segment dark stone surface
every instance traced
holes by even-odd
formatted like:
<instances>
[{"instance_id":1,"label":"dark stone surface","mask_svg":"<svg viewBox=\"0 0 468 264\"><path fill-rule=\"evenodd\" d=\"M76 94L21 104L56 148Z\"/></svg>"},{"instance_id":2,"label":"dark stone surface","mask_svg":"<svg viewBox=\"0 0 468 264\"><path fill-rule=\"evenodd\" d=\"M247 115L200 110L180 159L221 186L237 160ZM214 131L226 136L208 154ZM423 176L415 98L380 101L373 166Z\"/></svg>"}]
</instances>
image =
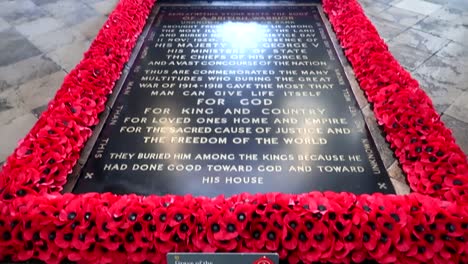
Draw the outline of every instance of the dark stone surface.
<instances>
[{"instance_id":1,"label":"dark stone surface","mask_svg":"<svg viewBox=\"0 0 468 264\"><path fill-rule=\"evenodd\" d=\"M395 192L373 142L320 15L317 6L242 6L218 7L214 6L186 7L162 7L149 33L104 127L74 189L74 193L99 192L149 194L187 194L213 196L223 194L227 196L244 192L255 193L277 192L300 193L316 190L348 191L356 193ZM200 144L188 143L188 139L213 140L215 144ZM155 154L159 156L148 159L137 158ZM333 160L308 160L303 157L315 159L328 158ZM142 171L143 166L152 166L151 170ZM249 140L235 145L236 139ZM197 155L212 155L198 160ZM235 184L240 179L250 183ZM262 167L271 169L275 171L262 171ZM235 121L244 118L246 123ZM173 132L180 128L189 130ZM207 105L212 98L215 103ZM225 156L218 159L214 155ZM290 139L295 143L287 144ZM239 112L231 114L226 111Z\"/></svg>"},{"instance_id":2,"label":"dark stone surface","mask_svg":"<svg viewBox=\"0 0 468 264\"><path fill-rule=\"evenodd\" d=\"M0 67L3 66L14 63L18 61L32 57L42 53L28 40L20 34L14 29L4 31L0 32L0 50L2 51L0 54Z\"/></svg>"}]
</instances>

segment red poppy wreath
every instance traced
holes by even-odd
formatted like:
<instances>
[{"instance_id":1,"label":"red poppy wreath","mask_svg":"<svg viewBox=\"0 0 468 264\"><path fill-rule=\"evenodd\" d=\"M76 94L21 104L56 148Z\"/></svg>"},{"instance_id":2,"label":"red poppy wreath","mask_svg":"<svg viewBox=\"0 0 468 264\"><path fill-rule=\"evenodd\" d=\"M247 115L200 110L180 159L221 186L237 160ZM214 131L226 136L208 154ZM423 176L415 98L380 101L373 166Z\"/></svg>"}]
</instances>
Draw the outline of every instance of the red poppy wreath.
<instances>
[{"instance_id":1,"label":"red poppy wreath","mask_svg":"<svg viewBox=\"0 0 468 264\"><path fill-rule=\"evenodd\" d=\"M227 198L222 197L212 198L184 196L149 196L101 194L60 194L68 175L79 158L81 150L92 133L91 128L98 123L98 114L104 110L107 98L127 61L154 3L152 0L121 0L76 68L69 73L60 89L36 124L8 159L0 175L0 259L18 261L37 259L50 263L59 263L65 259L81 263L164 263L166 253L177 251L206 252L278 252L281 258L291 263L329 262L334 263L360 262L369 259L382 263L468 263L468 165L465 155L456 144L450 132L441 121L430 100L406 70L395 60L356 0L323 0L323 7L368 99L373 105L374 112L404 171L414 193L406 196L386 195L356 195L348 193L315 192L298 195L275 193L256 195L242 194Z\"/></svg>"}]
</instances>

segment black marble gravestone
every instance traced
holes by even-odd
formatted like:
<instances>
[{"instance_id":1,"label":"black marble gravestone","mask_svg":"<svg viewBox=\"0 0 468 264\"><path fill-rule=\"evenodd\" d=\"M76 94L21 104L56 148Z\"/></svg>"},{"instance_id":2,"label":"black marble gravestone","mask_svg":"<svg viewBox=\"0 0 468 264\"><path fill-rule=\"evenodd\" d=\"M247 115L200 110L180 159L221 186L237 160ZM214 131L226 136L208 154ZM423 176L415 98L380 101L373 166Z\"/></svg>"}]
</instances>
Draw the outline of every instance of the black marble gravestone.
<instances>
[{"instance_id":1,"label":"black marble gravestone","mask_svg":"<svg viewBox=\"0 0 468 264\"><path fill-rule=\"evenodd\" d=\"M394 193L393 188L363 118L329 34L318 6L313 4L291 5L167 5L156 6L156 15L135 60L76 185L73 193L98 192L149 194L186 194L214 196L223 194L227 196L244 192L255 193L277 192L298 193L313 191L347 191L357 193Z\"/></svg>"}]
</instances>

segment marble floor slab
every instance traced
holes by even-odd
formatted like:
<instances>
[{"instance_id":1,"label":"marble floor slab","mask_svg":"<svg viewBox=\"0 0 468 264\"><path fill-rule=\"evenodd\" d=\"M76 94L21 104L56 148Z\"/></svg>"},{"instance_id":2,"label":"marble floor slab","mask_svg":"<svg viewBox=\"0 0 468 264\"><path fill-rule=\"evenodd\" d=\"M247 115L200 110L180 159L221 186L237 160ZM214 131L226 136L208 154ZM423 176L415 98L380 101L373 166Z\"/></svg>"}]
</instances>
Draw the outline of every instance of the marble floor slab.
<instances>
[{"instance_id":1,"label":"marble floor slab","mask_svg":"<svg viewBox=\"0 0 468 264\"><path fill-rule=\"evenodd\" d=\"M27 22L46 16L47 12L30 0L2 0L0 3L0 17L6 21L11 25L16 25Z\"/></svg>"},{"instance_id":2,"label":"marble floor slab","mask_svg":"<svg viewBox=\"0 0 468 264\"><path fill-rule=\"evenodd\" d=\"M41 35L48 32L59 29L60 28L64 26L62 22L52 17L48 16L44 17L43 17L15 26L16 30L20 32L23 35L27 37L31 37Z\"/></svg>"},{"instance_id":3,"label":"marble floor slab","mask_svg":"<svg viewBox=\"0 0 468 264\"><path fill-rule=\"evenodd\" d=\"M2 51L0 54L0 67L12 64L19 61L41 54L40 50L29 41L28 41L26 37L19 32L12 28L0 32L0 50Z\"/></svg>"},{"instance_id":4,"label":"marble floor slab","mask_svg":"<svg viewBox=\"0 0 468 264\"><path fill-rule=\"evenodd\" d=\"M395 57L406 70L413 71L421 65L426 61L431 58L433 54L420 48L416 48L409 45L405 43L395 43L391 45L390 44L389 48L392 53Z\"/></svg>"},{"instance_id":5,"label":"marble floor slab","mask_svg":"<svg viewBox=\"0 0 468 264\"><path fill-rule=\"evenodd\" d=\"M450 43L450 40L439 37L413 28L411 28L400 34L390 41L389 44L391 47L399 45L406 45L415 49L416 50L427 53L432 55L439 51L445 47ZM400 51L396 50L392 52L395 56Z\"/></svg>"},{"instance_id":6,"label":"marble floor slab","mask_svg":"<svg viewBox=\"0 0 468 264\"><path fill-rule=\"evenodd\" d=\"M422 0L400 0L402 1L397 1L392 3L394 6L403 9L424 15L429 15L442 8L442 5Z\"/></svg>"},{"instance_id":7,"label":"marble floor slab","mask_svg":"<svg viewBox=\"0 0 468 264\"><path fill-rule=\"evenodd\" d=\"M23 137L41 114L47 107L48 102L58 88L65 75L77 64L116 4L118 0L0 0L0 165L14 149L17 141ZM359 0L368 16L389 46L393 54L413 75L432 99L443 120L452 131L462 149L468 154L468 1L464 0ZM396 176L391 179L401 194L409 192L398 166L385 142L381 142L379 148L384 154L385 163L390 172ZM372 119L372 114L368 106L365 110L367 119ZM374 133L378 134L378 128L372 128Z\"/></svg>"},{"instance_id":8,"label":"marble floor slab","mask_svg":"<svg viewBox=\"0 0 468 264\"><path fill-rule=\"evenodd\" d=\"M384 10L384 12L380 12L376 17L378 17L396 24L409 27L414 25L425 17L425 15L404 9L393 6L390 7Z\"/></svg>"},{"instance_id":9,"label":"marble floor slab","mask_svg":"<svg viewBox=\"0 0 468 264\"><path fill-rule=\"evenodd\" d=\"M413 77L418 80L420 84L422 89L427 93L432 100L434 105L439 113L446 113L446 111L464 91L456 86L453 82L449 81L444 81L439 78L437 74L422 73L414 72ZM468 149L466 152L468 153Z\"/></svg>"},{"instance_id":10,"label":"marble floor slab","mask_svg":"<svg viewBox=\"0 0 468 264\"><path fill-rule=\"evenodd\" d=\"M381 17L380 14L370 14L372 15L368 15L368 16L371 20L376 28L378 30L381 37L383 39L387 42L391 41L393 39L402 33L409 29L409 28L410 27L399 24L397 24Z\"/></svg>"}]
</instances>

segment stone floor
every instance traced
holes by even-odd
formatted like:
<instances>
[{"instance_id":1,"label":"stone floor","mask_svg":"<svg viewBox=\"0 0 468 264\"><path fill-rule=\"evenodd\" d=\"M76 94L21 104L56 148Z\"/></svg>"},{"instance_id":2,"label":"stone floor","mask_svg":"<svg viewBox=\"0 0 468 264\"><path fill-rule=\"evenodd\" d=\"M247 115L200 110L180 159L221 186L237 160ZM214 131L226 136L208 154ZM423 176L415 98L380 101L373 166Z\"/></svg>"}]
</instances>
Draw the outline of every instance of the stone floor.
<instances>
[{"instance_id":1,"label":"stone floor","mask_svg":"<svg viewBox=\"0 0 468 264\"><path fill-rule=\"evenodd\" d=\"M65 75L76 65L106 19L106 15L114 8L117 0L0 0L0 165L13 150L20 139L28 132L59 87ZM468 1L464 0L359 0L381 35L387 42L392 52L405 68L410 71L433 100L446 125L451 128L460 146L468 154ZM397 164L388 163L389 172L398 171Z\"/></svg>"}]
</instances>

